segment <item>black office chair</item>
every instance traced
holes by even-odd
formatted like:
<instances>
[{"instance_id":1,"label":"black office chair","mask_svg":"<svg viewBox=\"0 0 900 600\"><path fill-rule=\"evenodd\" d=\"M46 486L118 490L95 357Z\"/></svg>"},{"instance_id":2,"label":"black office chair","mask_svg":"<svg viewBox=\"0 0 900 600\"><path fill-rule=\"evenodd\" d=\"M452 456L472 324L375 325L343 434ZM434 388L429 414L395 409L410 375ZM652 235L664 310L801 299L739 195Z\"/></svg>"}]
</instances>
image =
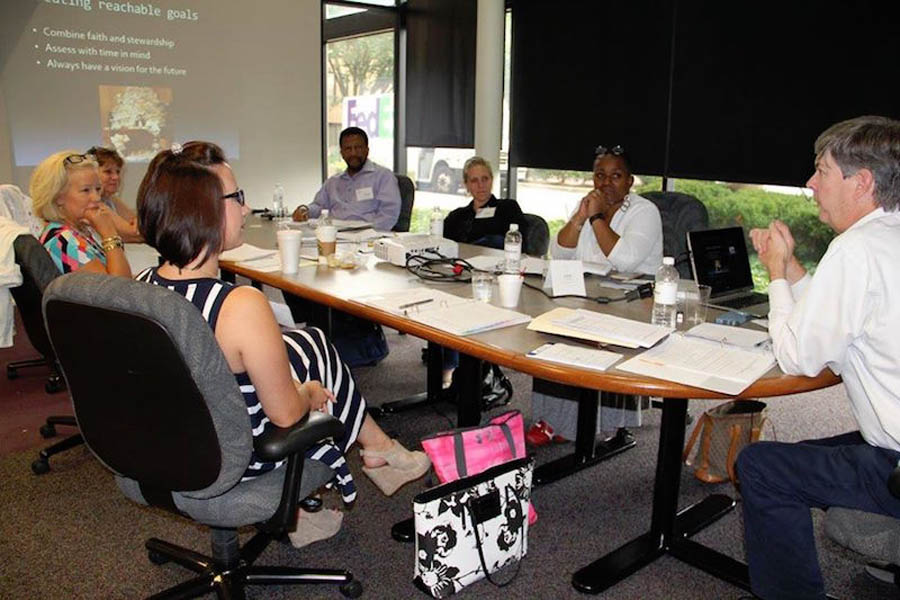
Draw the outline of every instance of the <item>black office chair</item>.
<instances>
[{"instance_id":1,"label":"black office chair","mask_svg":"<svg viewBox=\"0 0 900 600\"><path fill-rule=\"evenodd\" d=\"M31 234L24 234L17 237L13 244L15 259L21 270L23 281L23 285L10 289L21 316L26 333L31 343L41 353L41 358L9 364L7 374L12 379L18 374L10 375L10 369L41 365L48 367L51 371L44 389L49 393L54 393L65 389L65 382L59 373L56 358L46 332L41 311L41 299L44 290L50 282L61 275L47 252ZM39 456L31 465L32 471L38 475L46 473L50 470L49 457L81 444L83 440L80 434L74 434L40 451ZM44 439L57 435L56 426L77 427L75 416L49 416L39 430Z\"/></svg>"},{"instance_id":2,"label":"black office chair","mask_svg":"<svg viewBox=\"0 0 900 600\"><path fill-rule=\"evenodd\" d=\"M335 417L313 412L291 428L277 429L254 441L244 399L210 328L193 305L169 289L126 279L87 273L72 273L56 279L44 293L46 327L69 387L77 418L88 447L112 471L122 492L134 501L159 507L211 527L212 557L152 537L146 543L150 560L157 565L173 560L199 576L152 597L157 598L189 598L215 591L219 598L244 598L245 585L338 583L344 596L359 597L363 588L348 571L252 565L272 540L281 538L296 525L297 502L332 478L333 472L320 462L305 459L304 451L322 439L343 435L343 426ZM241 483L254 448L264 461L288 460L287 465ZM241 548L236 528L255 523L259 532ZM84 340L91 340L91 352L85 352Z\"/></svg>"},{"instance_id":3,"label":"black office chair","mask_svg":"<svg viewBox=\"0 0 900 600\"><path fill-rule=\"evenodd\" d=\"M900 587L900 520L884 515L838 507L833 507L826 510L825 523L825 532L833 541L862 555L870 561L866 567L866 571L875 578ZM892 494L900 501L900 465L894 469L888 480L887 485Z\"/></svg>"},{"instance_id":4,"label":"black office chair","mask_svg":"<svg viewBox=\"0 0 900 600\"><path fill-rule=\"evenodd\" d=\"M408 176L400 174L395 174L400 192L401 200L401 209L400 214L396 223L391 230L397 232L408 232L410 228L412 212L414 203L415 187L412 181Z\"/></svg>"},{"instance_id":5,"label":"black office chair","mask_svg":"<svg viewBox=\"0 0 900 600\"><path fill-rule=\"evenodd\" d=\"M694 279L687 247L687 232L697 230L707 229L709 225L708 212L704 204L694 196L680 192L654 191L641 194L656 205L661 215L663 234L664 255L674 257L681 278L688 279Z\"/></svg>"},{"instance_id":6,"label":"black office chair","mask_svg":"<svg viewBox=\"0 0 900 600\"><path fill-rule=\"evenodd\" d=\"M538 257L542 257L546 254L549 247L550 239L549 227L546 221L539 215L524 213L524 225L522 229L523 246L522 250L525 254Z\"/></svg>"},{"instance_id":7,"label":"black office chair","mask_svg":"<svg viewBox=\"0 0 900 600\"><path fill-rule=\"evenodd\" d=\"M46 335L40 310L41 295L47 284L60 274L45 250L31 234L22 234L15 239L13 245L16 264L20 267L23 278L23 284L10 290L18 307L26 333L31 343L42 356L38 358L7 363L7 379L16 379L19 375L19 369L38 367L50 368L50 374L44 388L49 393L54 393L64 389L65 385L57 370L49 341Z\"/></svg>"}]
</instances>

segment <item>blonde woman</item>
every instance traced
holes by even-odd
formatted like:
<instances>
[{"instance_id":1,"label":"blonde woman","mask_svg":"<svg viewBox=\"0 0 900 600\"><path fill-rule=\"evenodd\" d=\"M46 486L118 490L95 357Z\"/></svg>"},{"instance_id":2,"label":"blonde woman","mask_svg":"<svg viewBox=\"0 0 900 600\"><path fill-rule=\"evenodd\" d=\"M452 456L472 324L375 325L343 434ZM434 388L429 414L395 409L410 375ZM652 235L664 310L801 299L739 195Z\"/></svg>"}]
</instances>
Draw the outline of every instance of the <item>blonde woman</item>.
<instances>
[{"instance_id":1,"label":"blonde woman","mask_svg":"<svg viewBox=\"0 0 900 600\"><path fill-rule=\"evenodd\" d=\"M110 209L101 200L101 185L97 164L91 156L69 150L55 153L40 163L31 175L30 190L34 213L47 222L39 239L61 272L66 273L81 269L94 272L131 277L131 271L123 249L123 241L117 231Z\"/></svg>"}]
</instances>

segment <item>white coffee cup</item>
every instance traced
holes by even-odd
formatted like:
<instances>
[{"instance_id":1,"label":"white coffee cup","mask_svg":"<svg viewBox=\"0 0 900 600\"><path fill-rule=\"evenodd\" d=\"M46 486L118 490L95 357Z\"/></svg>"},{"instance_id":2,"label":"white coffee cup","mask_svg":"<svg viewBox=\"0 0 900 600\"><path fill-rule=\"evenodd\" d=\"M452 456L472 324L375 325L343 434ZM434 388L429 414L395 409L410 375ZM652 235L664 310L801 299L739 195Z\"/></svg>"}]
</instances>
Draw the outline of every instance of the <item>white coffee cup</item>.
<instances>
[{"instance_id":1,"label":"white coffee cup","mask_svg":"<svg viewBox=\"0 0 900 600\"><path fill-rule=\"evenodd\" d=\"M282 268L282 272L286 274L292 274L298 272L300 248L302 239L302 232L298 230L287 229L283 229L276 232Z\"/></svg>"},{"instance_id":2,"label":"white coffee cup","mask_svg":"<svg viewBox=\"0 0 900 600\"><path fill-rule=\"evenodd\" d=\"M523 277L519 274L506 273L498 276L499 294L501 307L516 307L518 303L523 281Z\"/></svg>"}]
</instances>

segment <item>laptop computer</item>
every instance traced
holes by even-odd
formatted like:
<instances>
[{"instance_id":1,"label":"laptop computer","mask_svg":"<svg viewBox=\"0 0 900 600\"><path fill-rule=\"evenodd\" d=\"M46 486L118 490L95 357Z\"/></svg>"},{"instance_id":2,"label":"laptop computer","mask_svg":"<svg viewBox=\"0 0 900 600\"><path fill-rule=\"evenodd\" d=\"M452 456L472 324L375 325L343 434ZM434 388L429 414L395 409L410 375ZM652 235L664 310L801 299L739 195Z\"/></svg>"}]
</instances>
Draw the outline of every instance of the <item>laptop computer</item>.
<instances>
[{"instance_id":1,"label":"laptop computer","mask_svg":"<svg viewBox=\"0 0 900 600\"><path fill-rule=\"evenodd\" d=\"M696 283L709 285L711 289L709 306L729 310L736 310L758 317L766 317L769 309L767 295L753 291L753 284L747 248L742 227L731 227L687 232L687 241Z\"/></svg>"}]
</instances>

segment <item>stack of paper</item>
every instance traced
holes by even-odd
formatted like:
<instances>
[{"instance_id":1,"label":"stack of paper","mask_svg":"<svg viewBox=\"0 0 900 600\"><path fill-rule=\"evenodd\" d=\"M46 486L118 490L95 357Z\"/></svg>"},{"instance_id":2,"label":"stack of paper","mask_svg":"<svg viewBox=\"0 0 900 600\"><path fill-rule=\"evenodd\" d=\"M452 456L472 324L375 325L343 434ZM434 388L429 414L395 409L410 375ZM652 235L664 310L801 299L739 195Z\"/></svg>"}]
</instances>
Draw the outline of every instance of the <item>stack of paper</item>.
<instances>
[{"instance_id":1,"label":"stack of paper","mask_svg":"<svg viewBox=\"0 0 900 600\"><path fill-rule=\"evenodd\" d=\"M722 343L743 348L752 348L761 346L770 340L769 334L765 331L712 323L702 323L693 327L684 334L688 337L694 337Z\"/></svg>"},{"instance_id":2,"label":"stack of paper","mask_svg":"<svg viewBox=\"0 0 900 600\"><path fill-rule=\"evenodd\" d=\"M679 334L669 336L664 343L624 362L616 367L621 370L711 390L730 395L738 395L775 365L774 355L767 349L750 349Z\"/></svg>"},{"instance_id":3,"label":"stack of paper","mask_svg":"<svg viewBox=\"0 0 900 600\"><path fill-rule=\"evenodd\" d=\"M395 292L357 298L358 301L385 311L404 316L414 321L457 335L463 336L525 323L532 319L529 315L498 307L469 298L464 298L428 288L422 287Z\"/></svg>"},{"instance_id":4,"label":"stack of paper","mask_svg":"<svg viewBox=\"0 0 900 600\"><path fill-rule=\"evenodd\" d=\"M277 254L277 250L269 250L260 248L244 242L241 246L221 253L219 259L223 261L239 262L253 260L268 257Z\"/></svg>"},{"instance_id":5,"label":"stack of paper","mask_svg":"<svg viewBox=\"0 0 900 600\"><path fill-rule=\"evenodd\" d=\"M621 359L623 355L595 348L590 348L560 343L547 343L528 353L528 357L574 366L603 371L607 369Z\"/></svg>"},{"instance_id":6,"label":"stack of paper","mask_svg":"<svg viewBox=\"0 0 900 600\"><path fill-rule=\"evenodd\" d=\"M588 340L631 348L650 347L670 333L672 329L647 323L582 309L556 308L534 319L528 328L536 331Z\"/></svg>"},{"instance_id":7,"label":"stack of paper","mask_svg":"<svg viewBox=\"0 0 900 600\"><path fill-rule=\"evenodd\" d=\"M344 241L356 242L356 243L368 241L385 236L385 234L376 232L373 228L368 227L364 229L358 230L339 231L337 234L337 240Z\"/></svg>"}]
</instances>

